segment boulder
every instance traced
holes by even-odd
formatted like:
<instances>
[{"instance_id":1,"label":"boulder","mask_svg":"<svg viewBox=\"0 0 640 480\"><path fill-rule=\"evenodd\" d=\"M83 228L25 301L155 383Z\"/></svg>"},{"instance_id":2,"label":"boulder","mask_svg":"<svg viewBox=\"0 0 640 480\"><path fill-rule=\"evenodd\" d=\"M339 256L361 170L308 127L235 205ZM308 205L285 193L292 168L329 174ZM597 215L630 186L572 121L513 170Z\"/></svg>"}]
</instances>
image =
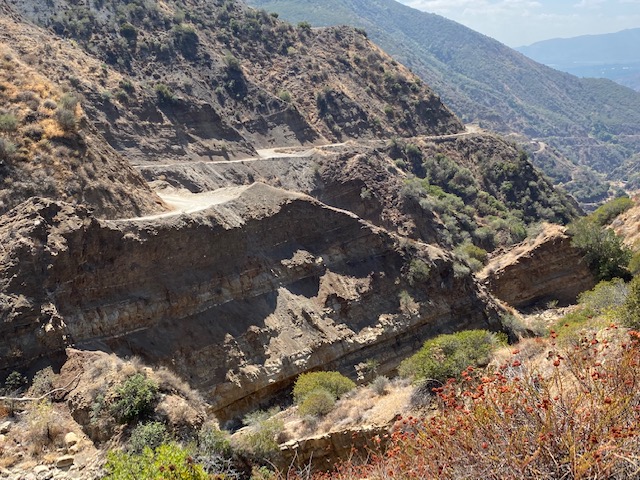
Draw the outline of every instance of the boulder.
<instances>
[{"instance_id":1,"label":"boulder","mask_svg":"<svg viewBox=\"0 0 640 480\"><path fill-rule=\"evenodd\" d=\"M57 468L67 468L73 465L75 460L73 455L64 455L62 456L57 458L55 463Z\"/></svg>"}]
</instances>

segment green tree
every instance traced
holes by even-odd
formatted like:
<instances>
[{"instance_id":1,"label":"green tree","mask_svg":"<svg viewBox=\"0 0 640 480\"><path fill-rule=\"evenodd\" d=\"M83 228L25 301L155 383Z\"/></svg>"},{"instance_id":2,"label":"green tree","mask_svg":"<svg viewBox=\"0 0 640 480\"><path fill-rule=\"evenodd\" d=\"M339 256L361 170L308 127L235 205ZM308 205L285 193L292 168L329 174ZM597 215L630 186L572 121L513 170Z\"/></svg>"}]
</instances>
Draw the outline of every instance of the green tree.
<instances>
[{"instance_id":1,"label":"green tree","mask_svg":"<svg viewBox=\"0 0 640 480\"><path fill-rule=\"evenodd\" d=\"M568 231L572 236L572 244L583 252L586 261L595 278L599 281L604 280L610 280L617 277L626 279L630 277L627 267L632 256L632 252L622 243L622 239L611 229L603 228L588 218L582 218L569 225Z\"/></svg>"}]
</instances>

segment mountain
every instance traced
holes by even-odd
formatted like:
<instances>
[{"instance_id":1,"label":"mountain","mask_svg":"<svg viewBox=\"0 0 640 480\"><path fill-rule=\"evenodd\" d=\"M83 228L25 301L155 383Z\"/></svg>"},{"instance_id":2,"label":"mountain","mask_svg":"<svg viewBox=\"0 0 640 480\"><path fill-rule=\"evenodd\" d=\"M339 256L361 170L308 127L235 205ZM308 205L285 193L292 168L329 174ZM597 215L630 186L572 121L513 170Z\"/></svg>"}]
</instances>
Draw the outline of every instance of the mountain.
<instances>
[{"instance_id":1,"label":"mountain","mask_svg":"<svg viewBox=\"0 0 640 480\"><path fill-rule=\"evenodd\" d=\"M316 29L305 23L296 26L232 0L0 0L0 140L2 147L0 230L0 467L2 477L17 480L29 475L62 478L165 478L169 473L191 478L219 477L246 479L269 475L257 462L275 462L284 442L310 436L315 419L301 419L297 433L269 430L245 450L231 446L219 424L251 437L264 415L257 409L291 405L291 390L302 374L325 370L360 381L375 375L395 375L403 361L438 334L478 329L495 346L528 330L494 292L518 289L518 307L571 302L579 290L595 283L581 253L555 223L568 223L580 214L576 203L538 171L518 145L476 126L464 126L427 84L372 43L362 31L346 26ZM489 259L519 242L517 257L480 277L475 274ZM406 407L412 387L405 385L404 400L381 403L386 424ZM324 419L339 428L340 444L352 452L354 437L343 421ZM327 442L308 447L332 464ZM502 284L492 281L494 275L526 278L526 282ZM539 143L536 150L555 155L550 145ZM357 413L357 422L375 420ZM522 240L541 231L535 242ZM294 459L301 449L290 444Z\"/></svg>"},{"instance_id":2,"label":"mountain","mask_svg":"<svg viewBox=\"0 0 640 480\"><path fill-rule=\"evenodd\" d=\"M587 203L603 198L607 191L602 179L629 180L617 171L640 149L640 94L607 80L581 79L537 63L496 41L440 16L416 10L391 0L333 0L322 2L303 0L251 0L252 5L275 12L294 22L308 21L317 26L349 24L365 29L371 39L402 63L408 66L430 85L465 123L478 122L481 126L506 134L511 134L524 145L531 141L537 142L528 148L535 163L558 184L563 185L581 201Z\"/></svg>"},{"instance_id":3,"label":"mountain","mask_svg":"<svg viewBox=\"0 0 640 480\"><path fill-rule=\"evenodd\" d=\"M608 34L578 36L580 37L552 39L517 48L518 51L538 62L545 64L559 70L583 77L607 78L634 89L640 92L640 53L637 47L640 43L640 28L636 28Z\"/></svg>"},{"instance_id":4,"label":"mountain","mask_svg":"<svg viewBox=\"0 0 640 480\"><path fill-rule=\"evenodd\" d=\"M201 390L221 418L232 419L286 391L299 373L329 364L353 373L353 365L405 339L408 343L383 360L385 371L392 371L412 347L437 331L488 325L497 330L497 304L472 275L488 252L525 239L528 227L543 221L568 223L579 211L566 195L553 187L516 146L493 134L465 127L424 82L350 26L316 30L305 24L295 26L234 1L184 0L106 0L79 5L73 0L0 0L0 36L4 49L0 140L13 144L0 219L0 314L2 329L0 374L66 358L67 347L107 349L123 356L139 355L155 365L168 364ZM107 215L95 209L100 203L87 181L100 179L101 192L113 204ZM32 175L40 196L20 184L22 170ZM121 182L130 188L137 210L122 201ZM399 312L399 297L412 298L410 313ZM198 367L203 357L221 362L213 373L208 363ZM98 154L83 155L85 145L99 145Z\"/></svg>"}]
</instances>

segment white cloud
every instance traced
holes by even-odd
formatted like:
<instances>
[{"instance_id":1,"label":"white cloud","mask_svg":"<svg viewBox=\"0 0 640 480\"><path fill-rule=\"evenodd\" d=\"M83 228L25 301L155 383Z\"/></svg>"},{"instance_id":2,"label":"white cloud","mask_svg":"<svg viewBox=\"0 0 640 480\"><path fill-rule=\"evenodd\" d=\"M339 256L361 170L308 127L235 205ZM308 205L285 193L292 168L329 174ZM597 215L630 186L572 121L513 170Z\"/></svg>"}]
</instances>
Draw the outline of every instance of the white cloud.
<instances>
[{"instance_id":1,"label":"white cloud","mask_svg":"<svg viewBox=\"0 0 640 480\"><path fill-rule=\"evenodd\" d=\"M582 8L591 9L600 8L600 6L607 0L582 0L578 3L574 4L574 7L578 8Z\"/></svg>"}]
</instances>

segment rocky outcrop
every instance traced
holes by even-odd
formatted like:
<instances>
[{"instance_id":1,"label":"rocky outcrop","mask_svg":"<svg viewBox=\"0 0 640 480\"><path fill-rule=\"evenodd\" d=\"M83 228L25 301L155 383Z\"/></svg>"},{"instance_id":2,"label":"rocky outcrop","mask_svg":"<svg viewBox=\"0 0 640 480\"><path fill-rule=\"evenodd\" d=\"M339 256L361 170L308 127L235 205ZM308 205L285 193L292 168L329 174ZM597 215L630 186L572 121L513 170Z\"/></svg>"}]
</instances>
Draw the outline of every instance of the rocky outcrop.
<instances>
[{"instance_id":1,"label":"rocky outcrop","mask_svg":"<svg viewBox=\"0 0 640 480\"><path fill-rule=\"evenodd\" d=\"M313 471L324 471L333 469L338 462L348 460L356 462L365 460L371 453L383 448L388 442L390 426L366 426L358 428L348 429L324 434L298 440L293 440L281 445L279 454L276 459L276 466L284 471L292 467L296 468L309 468Z\"/></svg>"},{"instance_id":2,"label":"rocky outcrop","mask_svg":"<svg viewBox=\"0 0 640 480\"><path fill-rule=\"evenodd\" d=\"M347 212L328 207L306 196L258 184L239 188L238 193L200 213L144 220L98 221L85 210L34 198L0 219L0 235L6 248L0 258L0 307L1 363L4 372L64 352L65 347L114 351L122 355L139 355L151 363L170 366L204 394L222 420L228 420L267 401L288 388L299 373L314 369L338 369L355 377L354 365L373 357L380 362L379 373L389 372L432 335L472 327L497 327L497 308L471 277L456 277L450 257L439 249L414 242L399 242L395 237ZM419 259L429 266L429 279L408 279L409 264ZM412 296L416 306L409 311L400 307L400 294Z\"/></svg>"},{"instance_id":3,"label":"rocky outcrop","mask_svg":"<svg viewBox=\"0 0 640 480\"><path fill-rule=\"evenodd\" d=\"M640 245L640 195L636 195L633 197L634 205L626 211L613 220L610 227L614 229L615 233L622 237L624 244L633 249L636 250L638 245Z\"/></svg>"},{"instance_id":4,"label":"rocky outcrop","mask_svg":"<svg viewBox=\"0 0 640 480\"><path fill-rule=\"evenodd\" d=\"M561 305L572 304L580 293L593 287L595 283L581 252L571 245L571 239L563 227L555 225L545 225L542 232L533 240L523 242L507 252L492 259L479 274L479 278L495 296L515 307L527 307L537 303L556 301Z\"/></svg>"}]
</instances>

